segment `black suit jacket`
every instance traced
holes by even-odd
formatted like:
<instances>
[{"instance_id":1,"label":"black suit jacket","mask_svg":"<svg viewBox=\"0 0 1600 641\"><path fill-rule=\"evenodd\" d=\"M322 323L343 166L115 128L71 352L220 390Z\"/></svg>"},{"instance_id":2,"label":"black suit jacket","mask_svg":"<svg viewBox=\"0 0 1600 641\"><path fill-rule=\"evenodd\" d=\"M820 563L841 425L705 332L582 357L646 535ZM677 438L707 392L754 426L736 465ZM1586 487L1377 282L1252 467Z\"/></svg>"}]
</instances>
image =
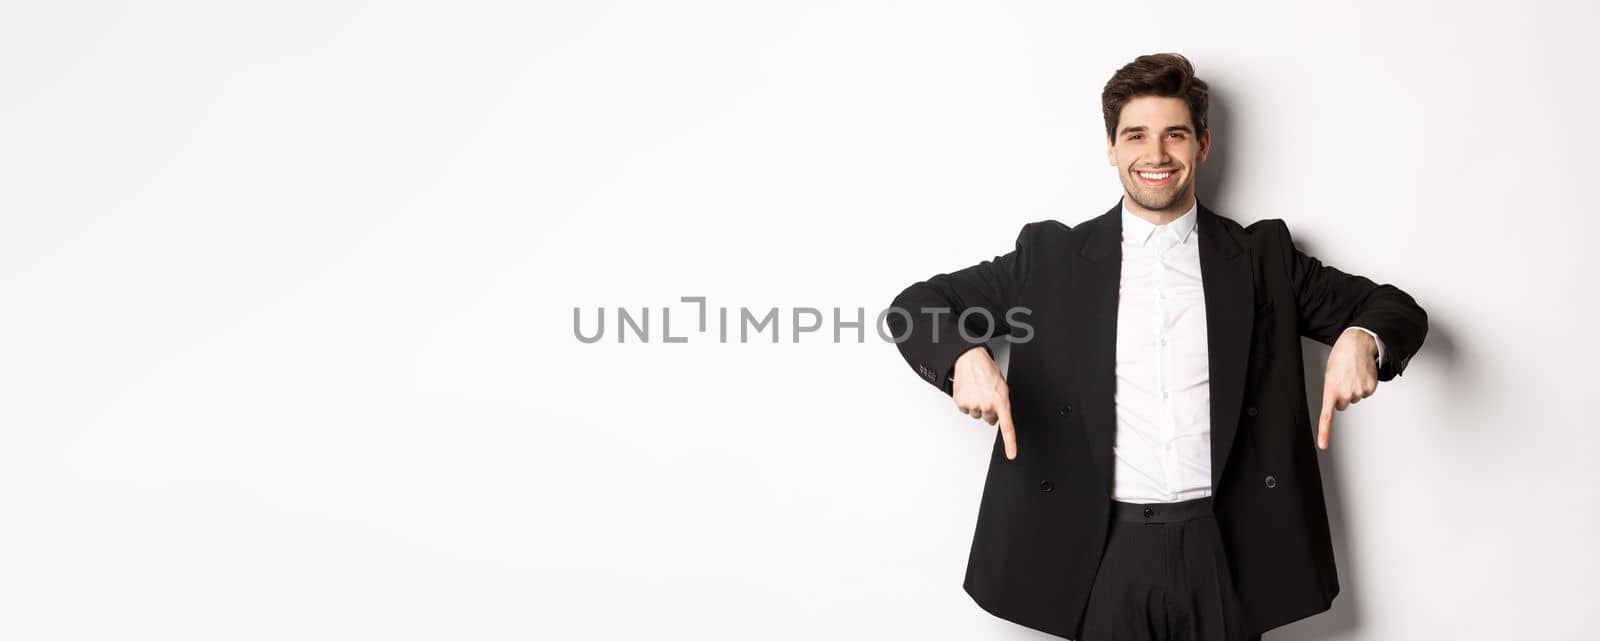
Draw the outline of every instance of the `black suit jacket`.
<instances>
[{"instance_id":1,"label":"black suit jacket","mask_svg":"<svg viewBox=\"0 0 1600 641\"><path fill-rule=\"evenodd\" d=\"M1026 307L1029 313L1010 317L1032 326L1031 339L1013 344L1007 377L1018 448L1017 459L1006 460L1001 438L995 438L963 587L980 606L997 616L1056 635L1075 638L1108 534L1115 425L1113 394L1121 257L1121 201L1104 214L1072 227L1048 220L1024 225L1011 252L955 272L939 274L907 287L892 303L909 314L885 317L904 358L925 380L950 395L953 362L988 330L984 314L967 314L968 337L959 332L957 313L975 306L987 310L1001 333L1026 334L1019 324L1008 324L1007 309ZM1300 336L1331 344L1353 324L1373 330L1384 342L1388 356L1377 373L1382 382L1398 377L1423 342L1427 328L1426 312L1403 290L1330 267L1296 249L1283 220L1262 220L1245 227L1199 204L1197 214L1209 350L1213 505L1250 631L1263 631L1328 609L1339 588L1305 390ZM952 313L921 313L923 309L948 308Z\"/></svg>"}]
</instances>

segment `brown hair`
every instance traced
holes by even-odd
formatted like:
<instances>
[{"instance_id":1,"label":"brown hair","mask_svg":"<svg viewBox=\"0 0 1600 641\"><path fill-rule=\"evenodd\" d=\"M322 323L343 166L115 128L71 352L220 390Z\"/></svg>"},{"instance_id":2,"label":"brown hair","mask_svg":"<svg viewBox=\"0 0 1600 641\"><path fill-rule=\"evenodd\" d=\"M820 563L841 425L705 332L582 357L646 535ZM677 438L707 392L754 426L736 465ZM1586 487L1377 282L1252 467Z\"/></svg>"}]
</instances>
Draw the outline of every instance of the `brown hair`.
<instances>
[{"instance_id":1,"label":"brown hair","mask_svg":"<svg viewBox=\"0 0 1600 641\"><path fill-rule=\"evenodd\" d=\"M1186 102L1198 137L1207 130L1206 117L1208 105L1208 85L1195 76L1192 65L1184 56L1174 53L1159 53L1140 56L1118 70L1106 84L1102 93L1102 109L1107 133L1114 141L1121 110L1131 99L1141 96L1180 97Z\"/></svg>"}]
</instances>

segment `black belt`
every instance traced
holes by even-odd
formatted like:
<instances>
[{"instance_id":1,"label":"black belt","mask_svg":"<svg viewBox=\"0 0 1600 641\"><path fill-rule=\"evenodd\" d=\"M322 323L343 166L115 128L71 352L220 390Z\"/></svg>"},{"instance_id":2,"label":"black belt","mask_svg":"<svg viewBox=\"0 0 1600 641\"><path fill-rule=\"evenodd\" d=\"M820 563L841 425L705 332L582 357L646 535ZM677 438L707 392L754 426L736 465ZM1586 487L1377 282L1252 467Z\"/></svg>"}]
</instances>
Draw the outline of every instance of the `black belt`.
<instances>
[{"instance_id":1,"label":"black belt","mask_svg":"<svg viewBox=\"0 0 1600 641\"><path fill-rule=\"evenodd\" d=\"M1181 522L1199 518L1213 516L1212 497L1207 496L1173 503L1133 503L1113 501L1112 508L1112 518L1117 521L1128 522L1161 523Z\"/></svg>"}]
</instances>

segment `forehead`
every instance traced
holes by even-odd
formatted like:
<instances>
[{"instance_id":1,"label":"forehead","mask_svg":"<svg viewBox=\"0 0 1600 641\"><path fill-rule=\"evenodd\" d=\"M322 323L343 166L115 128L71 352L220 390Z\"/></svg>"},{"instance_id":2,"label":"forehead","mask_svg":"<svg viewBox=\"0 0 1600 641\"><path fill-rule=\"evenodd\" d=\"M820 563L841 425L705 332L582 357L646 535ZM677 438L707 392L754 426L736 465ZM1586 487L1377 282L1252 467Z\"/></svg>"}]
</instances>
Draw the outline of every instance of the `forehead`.
<instances>
[{"instance_id":1,"label":"forehead","mask_svg":"<svg viewBox=\"0 0 1600 641\"><path fill-rule=\"evenodd\" d=\"M1193 127L1187 105L1182 99L1174 97L1140 96L1128 101L1123 107L1118 120L1118 130L1142 126L1150 130L1159 130L1178 125Z\"/></svg>"}]
</instances>

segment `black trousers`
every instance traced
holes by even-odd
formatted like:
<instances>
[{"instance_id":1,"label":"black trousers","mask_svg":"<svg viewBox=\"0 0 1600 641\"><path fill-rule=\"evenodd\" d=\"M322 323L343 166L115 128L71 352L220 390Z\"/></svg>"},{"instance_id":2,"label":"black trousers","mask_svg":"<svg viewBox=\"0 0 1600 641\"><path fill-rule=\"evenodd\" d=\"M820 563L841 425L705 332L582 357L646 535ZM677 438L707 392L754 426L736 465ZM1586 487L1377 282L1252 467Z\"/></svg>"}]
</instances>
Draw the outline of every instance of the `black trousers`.
<instances>
[{"instance_id":1,"label":"black trousers","mask_svg":"<svg viewBox=\"0 0 1600 641\"><path fill-rule=\"evenodd\" d=\"M1242 616L1209 496L1175 503L1142 504L1114 502L1107 546L1091 592L1079 641L1259 641L1260 635L1246 636Z\"/></svg>"}]
</instances>

